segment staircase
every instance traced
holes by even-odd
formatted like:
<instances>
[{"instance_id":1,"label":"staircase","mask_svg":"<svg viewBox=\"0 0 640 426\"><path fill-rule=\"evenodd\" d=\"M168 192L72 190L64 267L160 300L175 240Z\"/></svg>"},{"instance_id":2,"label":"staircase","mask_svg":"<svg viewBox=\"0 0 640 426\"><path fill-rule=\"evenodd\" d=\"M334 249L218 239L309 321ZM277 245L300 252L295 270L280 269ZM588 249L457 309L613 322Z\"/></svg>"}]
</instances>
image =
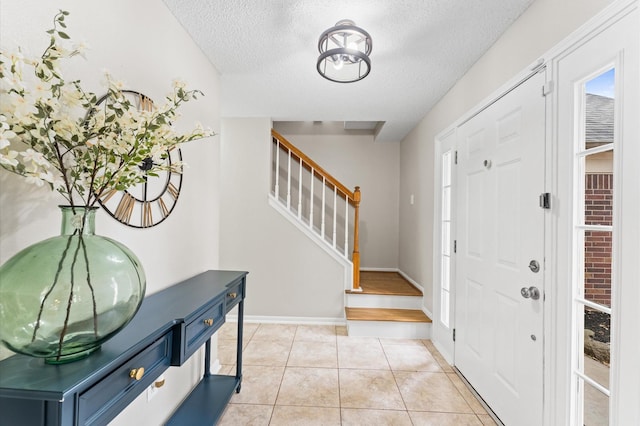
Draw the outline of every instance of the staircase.
<instances>
[{"instance_id":1,"label":"staircase","mask_svg":"<svg viewBox=\"0 0 640 426\"><path fill-rule=\"evenodd\" d=\"M345 267L345 310L349 336L356 336L425 339L430 338L431 321L422 311L422 292L396 272L360 271L359 235L359 207L361 199L360 187L351 191L276 131L272 129L272 179L269 200L271 205Z\"/></svg>"},{"instance_id":2,"label":"staircase","mask_svg":"<svg viewBox=\"0 0 640 426\"><path fill-rule=\"evenodd\" d=\"M423 293L415 287L397 272L386 272L360 271L360 285L361 291L346 290L346 306L345 311L349 336L419 339L427 339L431 337L431 319L426 316L421 308Z\"/></svg>"}]
</instances>

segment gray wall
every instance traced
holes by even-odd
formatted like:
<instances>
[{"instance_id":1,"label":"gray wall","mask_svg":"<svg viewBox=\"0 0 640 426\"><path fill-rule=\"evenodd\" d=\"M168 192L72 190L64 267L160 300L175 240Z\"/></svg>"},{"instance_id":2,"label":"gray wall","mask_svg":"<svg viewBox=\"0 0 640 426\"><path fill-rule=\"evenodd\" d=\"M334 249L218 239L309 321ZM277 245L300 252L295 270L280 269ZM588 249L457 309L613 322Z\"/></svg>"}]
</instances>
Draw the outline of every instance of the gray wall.
<instances>
[{"instance_id":1,"label":"gray wall","mask_svg":"<svg viewBox=\"0 0 640 426\"><path fill-rule=\"evenodd\" d=\"M222 163L220 169L222 182L220 208L220 264L223 269L240 269L249 271L245 315L252 317L277 317L288 320L295 318L301 320L309 319L339 322L344 316L344 284L345 268L292 224L269 204L271 172L271 120L266 118L251 118L241 119L225 118L222 123L221 146Z\"/></svg>"}]
</instances>

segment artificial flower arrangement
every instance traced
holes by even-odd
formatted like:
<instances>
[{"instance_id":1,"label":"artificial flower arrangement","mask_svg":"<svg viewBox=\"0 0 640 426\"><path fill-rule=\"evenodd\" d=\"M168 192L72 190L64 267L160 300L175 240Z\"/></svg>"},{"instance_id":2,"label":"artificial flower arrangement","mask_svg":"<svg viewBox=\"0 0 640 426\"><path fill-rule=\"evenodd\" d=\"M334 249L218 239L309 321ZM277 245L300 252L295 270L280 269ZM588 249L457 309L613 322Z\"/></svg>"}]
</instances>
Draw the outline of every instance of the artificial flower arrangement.
<instances>
[{"instance_id":1,"label":"artificial flower arrangement","mask_svg":"<svg viewBox=\"0 0 640 426\"><path fill-rule=\"evenodd\" d=\"M214 135L199 125L189 133L176 133L173 128L179 106L203 94L198 90L187 90L184 83L176 80L173 84L173 92L167 96L165 103L152 111L138 108L123 94L123 85L106 73L107 95L100 107L96 106L98 99L96 94L83 89L80 80L65 80L59 65L64 60L84 53L85 45L71 45L69 35L65 32L67 11L60 11L54 18L54 27L47 32L50 36L50 43L40 58L25 58L20 50L10 53L0 50L0 166L22 176L29 182L41 186L45 184L62 195L72 205L93 206L102 195L113 189L124 190L143 182L146 176L153 176L164 167L171 167L173 172L180 172L184 164L177 162L167 165L162 161L169 151L182 143ZM26 71L32 71L33 77L29 78ZM152 168L140 168L143 163Z\"/></svg>"}]
</instances>

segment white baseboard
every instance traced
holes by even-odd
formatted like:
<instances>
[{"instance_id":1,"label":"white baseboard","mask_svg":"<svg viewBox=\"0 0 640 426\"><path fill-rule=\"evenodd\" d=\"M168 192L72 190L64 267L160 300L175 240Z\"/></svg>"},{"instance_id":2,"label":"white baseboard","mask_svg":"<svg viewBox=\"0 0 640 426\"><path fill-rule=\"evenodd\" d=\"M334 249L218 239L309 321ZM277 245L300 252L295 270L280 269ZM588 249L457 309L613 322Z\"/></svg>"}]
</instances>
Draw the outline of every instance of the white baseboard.
<instances>
[{"instance_id":1,"label":"white baseboard","mask_svg":"<svg viewBox=\"0 0 640 426\"><path fill-rule=\"evenodd\" d=\"M404 278L417 288L424 294L424 287L412 278L407 274L401 270L398 270L398 273Z\"/></svg>"}]
</instances>

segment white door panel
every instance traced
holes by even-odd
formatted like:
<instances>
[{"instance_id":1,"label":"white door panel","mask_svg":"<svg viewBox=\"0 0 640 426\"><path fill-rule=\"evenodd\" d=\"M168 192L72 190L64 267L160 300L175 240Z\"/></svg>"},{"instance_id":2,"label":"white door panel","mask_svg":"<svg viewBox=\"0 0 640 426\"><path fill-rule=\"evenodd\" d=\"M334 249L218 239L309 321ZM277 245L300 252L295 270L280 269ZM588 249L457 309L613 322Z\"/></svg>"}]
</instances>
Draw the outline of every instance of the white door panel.
<instances>
[{"instance_id":1,"label":"white door panel","mask_svg":"<svg viewBox=\"0 0 640 426\"><path fill-rule=\"evenodd\" d=\"M532 259L543 265L544 251L544 212L538 205L538 197L544 190L545 103L541 88L545 82L544 73L538 73L458 128L458 197L456 285L456 323L455 365L506 425L539 425L542 421L543 336L542 331L543 273L533 273L528 266ZM520 294L523 288L536 287L540 292L540 299L525 298Z\"/></svg>"}]
</instances>

